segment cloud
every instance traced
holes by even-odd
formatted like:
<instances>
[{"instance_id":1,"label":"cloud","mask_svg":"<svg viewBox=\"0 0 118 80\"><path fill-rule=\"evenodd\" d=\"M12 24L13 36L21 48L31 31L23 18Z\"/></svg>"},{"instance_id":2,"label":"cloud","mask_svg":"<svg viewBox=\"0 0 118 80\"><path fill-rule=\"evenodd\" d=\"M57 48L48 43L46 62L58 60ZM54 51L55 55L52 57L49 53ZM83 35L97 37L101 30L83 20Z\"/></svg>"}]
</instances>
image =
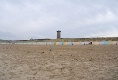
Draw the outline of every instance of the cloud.
<instances>
[{"instance_id":1,"label":"cloud","mask_svg":"<svg viewBox=\"0 0 118 80\"><path fill-rule=\"evenodd\" d=\"M114 27L115 28L113 28L110 30L105 30L101 32L97 32L94 34L90 34L85 36L88 37L117 37L118 35L118 29Z\"/></svg>"},{"instance_id":2,"label":"cloud","mask_svg":"<svg viewBox=\"0 0 118 80\"><path fill-rule=\"evenodd\" d=\"M51 0L52 1L48 0L24 0L1 0L0 3L0 34L1 32L0 38L5 39L21 39L40 38L56 38L56 32L57 30L61 30L62 32L62 37L70 37L74 38L79 37L90 37L94 36L95 37L103 36L117 36L118 28L117 29L118 23L117 24L118 18L118 8L117 10L118 4L117 6L118 1L116 0L110 1L112 0L101 0L97 1L89 0ZM2 37L2 35L7 35L6 37Z\"/></svg>"}]
</instances>

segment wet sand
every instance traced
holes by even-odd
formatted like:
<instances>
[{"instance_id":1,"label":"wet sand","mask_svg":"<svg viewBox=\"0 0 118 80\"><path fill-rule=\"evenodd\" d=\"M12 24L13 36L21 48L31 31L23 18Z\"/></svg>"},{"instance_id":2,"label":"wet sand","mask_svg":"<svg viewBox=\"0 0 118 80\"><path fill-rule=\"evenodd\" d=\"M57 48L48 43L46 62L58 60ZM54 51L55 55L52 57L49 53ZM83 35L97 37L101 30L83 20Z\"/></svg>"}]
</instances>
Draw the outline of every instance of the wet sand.
<instances>
[{"instance_id":1,"label":"wet sand","mask_svg":"<svg viewBox=\"0 0 118 80\"><path fill-rule=\"evenodd\" d=\"M44 46L38 45L0 45L0 80L118 80L118 46L116 45L81 45L77 46L73 45L49 45Z\"/></svg>"}]
</instances>

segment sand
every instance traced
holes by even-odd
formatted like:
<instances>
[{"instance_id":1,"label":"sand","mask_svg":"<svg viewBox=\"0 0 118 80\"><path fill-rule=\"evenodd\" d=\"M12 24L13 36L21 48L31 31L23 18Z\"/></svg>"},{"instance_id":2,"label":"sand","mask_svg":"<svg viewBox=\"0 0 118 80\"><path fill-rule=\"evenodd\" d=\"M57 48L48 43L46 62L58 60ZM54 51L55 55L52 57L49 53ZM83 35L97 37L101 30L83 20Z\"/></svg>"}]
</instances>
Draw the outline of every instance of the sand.
<instances>
[{"instance_id":1,"label":"sand","mask_svg":"<svg viewBox=\"0 0 118 80\"><path fill-rule=\"evenodd\" d=\"M0 80L118 80L118 46L116 45L75 45L77 46L73 45L49 45L44 46L38 45L14 45L10 44L12 45L0 45Z\"/></svg>"}]
</instances>

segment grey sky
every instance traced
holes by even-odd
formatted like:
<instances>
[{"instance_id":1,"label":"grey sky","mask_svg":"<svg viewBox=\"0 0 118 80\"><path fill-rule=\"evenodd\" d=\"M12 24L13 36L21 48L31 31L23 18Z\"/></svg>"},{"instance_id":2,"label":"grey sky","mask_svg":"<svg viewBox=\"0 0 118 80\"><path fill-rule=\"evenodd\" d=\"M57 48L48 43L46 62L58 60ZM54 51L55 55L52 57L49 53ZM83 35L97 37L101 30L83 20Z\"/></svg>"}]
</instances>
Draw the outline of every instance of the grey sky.
<instances>
[{"instance_id":1,"label":"grey sky","mask_svg":"<svg viewBox=\"0 0 118 80\"><path fill-rule=\"evenodd\" d=\"M56 38L56 32L57 30L61 30L62 32L62 37L65 38L69 38L92 37L103 37L101 36L110 37L118 37L118 0L0 0L0 39L13 39L11 40L20 39L28 39L33 38L37 39L42 38Z\"/></svg>"}]
</instances>

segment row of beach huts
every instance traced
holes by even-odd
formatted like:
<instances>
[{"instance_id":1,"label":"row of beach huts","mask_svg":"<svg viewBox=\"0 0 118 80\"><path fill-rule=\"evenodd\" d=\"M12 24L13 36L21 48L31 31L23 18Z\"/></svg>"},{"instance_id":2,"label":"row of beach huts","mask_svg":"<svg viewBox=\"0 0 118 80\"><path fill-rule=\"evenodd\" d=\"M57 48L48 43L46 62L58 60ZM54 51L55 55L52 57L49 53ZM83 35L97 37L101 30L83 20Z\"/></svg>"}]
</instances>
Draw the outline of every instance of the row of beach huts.
<instances>
[{"instance_id":1,"label":"row of beach huts","mask_svg":"<svg viewBox=\"0 0 118 80\"><path fill-rule=\"evenodd\" d=\"M89 42L0 42L0 44L33 44L46 45L117 45L118 43L118 41L102 41L98 42L100 41L96 42L98 41L92 42L93 41Z\"/></svg>"}]
</instances>

